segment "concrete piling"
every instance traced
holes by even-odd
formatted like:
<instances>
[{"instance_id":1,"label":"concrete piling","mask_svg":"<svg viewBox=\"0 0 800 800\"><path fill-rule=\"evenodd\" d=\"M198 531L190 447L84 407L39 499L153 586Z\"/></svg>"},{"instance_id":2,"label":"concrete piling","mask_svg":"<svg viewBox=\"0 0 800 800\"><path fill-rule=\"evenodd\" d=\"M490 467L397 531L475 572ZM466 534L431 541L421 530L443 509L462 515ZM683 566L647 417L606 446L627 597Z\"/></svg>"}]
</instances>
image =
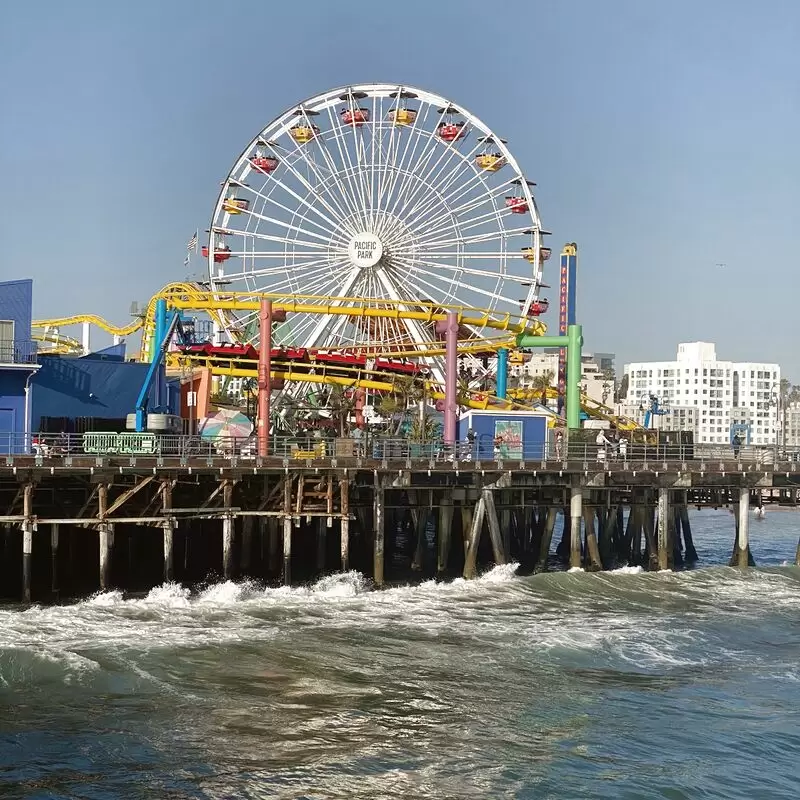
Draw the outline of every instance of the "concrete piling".
<instances>
[{"instance_id":1,"label":"concrete piling","mask_svg":"<svg viewBox=\"0 0 800 800\"><path fill-rule=\"evenodd\" d=\"M738 528L732 561L733 565L743 568L748 567L750 560L749 535L750 489L746 487L742 487L739 491L738 516Z\"/></svg>"},{"instance_id":2,"label":"concrete piling","mask_svg":"<svg viewBox=\"0 0 800 800\"><path fill-rule=\"evenodd\" d=\"M98 487L98 517L101 521L98 526L99 532L99 565L100 587L103 592L111 587L111 576L113 541L113 524L103 521L106 515L108 506L108 485L102 482Z\"/></svg>"},{"instance_id":3,"label":"concrete piling","mask_svg":"<svg viewBox=\"0 0 800 800\"><path fill-rule=\"evenodd\" d=\"M162 526L163 534L163 547L164 551L163 572L164 582L167 583L174 581L174 530L175 524L173 519L168 512L172 510L172 484L169 480L162 483L162 506L165 516Z\"/></svg>"},{"instance_id":4,"label":"concrete piling","mask_svg":"<svg viewBox=\"0 0 800 800\"><path fill-rule=\"evenodd\" d=\"M291 568L292 546L292 520L290 516L283 517L283 584L287 586L291 585Z\"/></svg>"}]
</instances>

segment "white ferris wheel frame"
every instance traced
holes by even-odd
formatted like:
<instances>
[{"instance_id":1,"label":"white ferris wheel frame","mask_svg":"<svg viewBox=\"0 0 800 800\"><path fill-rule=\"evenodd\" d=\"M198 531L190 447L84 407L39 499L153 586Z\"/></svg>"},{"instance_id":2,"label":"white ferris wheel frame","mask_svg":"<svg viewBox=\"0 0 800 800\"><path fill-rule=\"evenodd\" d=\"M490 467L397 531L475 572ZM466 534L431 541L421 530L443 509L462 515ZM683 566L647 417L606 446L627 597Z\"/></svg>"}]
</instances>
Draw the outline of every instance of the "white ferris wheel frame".
<instances>
[{"instance_id":1,"label":"white ferris wheel frame","mask_svg":"<svg viewBox=\"0 0 800 800\"><path fill-rule=\"evenodd\" d=\"M211 289L218 294L239 290L230 284L246 282L248 291L261 291L280 295L320 295L330 298L329 305L346 305L355 287L361 300L390 301L403 310L414 306L414 300L504 310L526 318L542 280L542 228L538 209L528 183L510 149L475 114L435 93L407 85L376 83L339 87L292 105L261 130L243 150L226 177L214 207L209 232L207 260ZM292 344L301 347L346 347L348 315L331 313L294 327L287 321ZM403 241L395 250L398 265L412 276L401 282L395 269L390 275L380 261L365 271L354 264L347 248L365 231L375 235L391 254L391 242ZM468 135L447 144L424 125L446 108L463 120ZM410 93L418 110L413 122L405 127L374 113L389 99L397 108L403 103L401 93ZM507 249L508 240L529 232L533 259L528 275L508 272L508 261L523 258ZM474 162L486 138L504 161L504 180L493 181ZM232 191L239 188L262 205L260 213L252 207L236 217L246 219L246 229L238 228L224 206ZM402 320L404 337L422 354L432 345L432 335L414 320ZM298 144L289 133L298 120L313 126L316 117L331 124L307 144ZM245 245L230 252L244 267L232 272L229 261L219 264L214 261L217 240L237 242L244 238ZM366 108L372 117L360 127L341 122L342 95L349 95L350 109ZM252 167L250 159L258 150L279 156L279 167L267 176ZM503 194L512 190L527 203L526 213L513 215L503 205ZM227 334L235 340L255 316L238 317L226 315ZM377 322L375 338L398 337L397 322ZM502 293L503 287L529 283L524 302ZM501 252L467 252L465 247L494 241L501 242ZM493 273L469 265L497 258L501 271ZM498 223L497 232L468 234L494 218ZM455 217L485 206L491 210L461 223ZM470 296L472 302L441 289L448 282ZM414 246L422 222L426 249ZM269 265L247 273L246 264L258 260ZM493 291L476 284L485 278L496 281ZM507 229L503 220L519 218L522 225ZM252 175L264 181L260 189L247 184ZM365 137L358 132L370 130L369 163ZM283 200L272 196L276 186L282 187ZM261 222L273 226L269 233L259 232ZM353 163L353 156L364 154L365 164ZM435 278L435 271L452 274L450 278ZM414 212L416 229L406 219ZM479 197L469 199L474 188L480 189ZM381 208L382 192L386 195L387 208ZM445 171L455 157L455 170ZM275 250L256 249L275 244ZM470 147L460 148L469 137ZM266 207L278 210L267 215Z\"/></svg>"}]
</instances>

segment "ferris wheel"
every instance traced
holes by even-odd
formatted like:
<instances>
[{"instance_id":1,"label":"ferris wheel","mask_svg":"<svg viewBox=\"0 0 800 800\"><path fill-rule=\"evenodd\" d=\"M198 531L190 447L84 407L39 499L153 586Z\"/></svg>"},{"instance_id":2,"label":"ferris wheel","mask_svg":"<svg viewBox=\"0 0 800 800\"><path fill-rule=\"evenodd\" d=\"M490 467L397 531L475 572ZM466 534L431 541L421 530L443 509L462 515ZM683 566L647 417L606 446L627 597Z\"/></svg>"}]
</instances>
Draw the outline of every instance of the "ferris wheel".
<instances>
[{"instance_id":1,"label":"ferris wheel","mask_svg":"<svg viewBox=\"0 0 800 800\"><path fill-rule=\"evenodd\" d=\"M469 307L533 318L547 308L539 296L543 263L549 257L531 187L504 141L463 107L422 89L388 84L366 84L334 89L294 105L261 130L239 156L223 183L214 210L205 253L213 292L263 292L288 299L311 295L329 298L334 305L356 304L376 309L368 318L354 314L291 315L274 329L275 342L298 347L408 349L423 351L437 338L433 324L391 313L391 309ZM256 316L243 312L229 319L229 334L239 339L257 340Z\"/></svg>"}]
</instances>

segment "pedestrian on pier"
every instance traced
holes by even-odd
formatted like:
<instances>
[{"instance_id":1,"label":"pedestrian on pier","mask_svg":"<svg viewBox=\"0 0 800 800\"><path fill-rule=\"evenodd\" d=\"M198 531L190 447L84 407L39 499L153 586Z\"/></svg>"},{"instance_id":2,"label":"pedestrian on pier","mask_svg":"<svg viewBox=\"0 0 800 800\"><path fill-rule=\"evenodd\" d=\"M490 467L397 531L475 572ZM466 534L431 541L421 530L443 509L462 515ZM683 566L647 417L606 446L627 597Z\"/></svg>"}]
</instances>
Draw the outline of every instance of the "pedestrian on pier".
<instances>
[{"instance_id":1,"label":"pedestrian on pier","mask_svg":"<svg viewBox=\"0 0 800 800\"><path fill-rule=\"evenodd\" d=\"M618 445L619 456L622 461L627 461L627 448L628 442L624 435L619 438Z\"/></svg>"},{"instance_id":2,"label":"pedestrian on pier","mask_svg":"<svg viewBox=\"0 0 800 800\"><path fill-rule=\"evenodd\" d=\"M597 460L601 462L606 462L607 451L606 449L610 442L606 436L604 431L601 428L598 432L596 439L596 443L598 448L597 453Z\"/></svg>"},{"instance_id":3,"label":"pedestrian on pier","mask_svg":"<svg viewBox=\"0 0 800 800\"><path fill-rule=\"evenodd\" d=\"M562 461L563 451L563 431L557 431L555 439L555 457L557 461Z\"/></svg>"},{"instance_id":4,"label":"pedestrian on pier","mask_svg":"<svg viewBox=\"0 0 800 800\"><path fill-rule=\"evenodd\" d=\"M733 452L735 458L738 458L742 442L741 434L737 431L734 435L732 440Z\"/></svg>"}]
</instances>

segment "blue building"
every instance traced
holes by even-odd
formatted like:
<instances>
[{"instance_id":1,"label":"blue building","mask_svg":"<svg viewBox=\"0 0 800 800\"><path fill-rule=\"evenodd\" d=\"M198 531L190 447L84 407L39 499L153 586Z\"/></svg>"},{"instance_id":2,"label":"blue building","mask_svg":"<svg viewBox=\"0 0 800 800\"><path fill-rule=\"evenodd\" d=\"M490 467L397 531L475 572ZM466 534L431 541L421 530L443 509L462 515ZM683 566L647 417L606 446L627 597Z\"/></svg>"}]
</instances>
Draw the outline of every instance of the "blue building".
<instances>
[{"instance_id":1,"label":"blue building","mask_svg":"<svg viewBox=\"0 0 800 800\"><path fill-rule=\"evenodd\" d=\"M37 352L37 347L32 338L32 279L0 282L0 453L29 451L32 434L124 429L126 417L135 411L136 402L150 364L125 361L124 343L81 357L60 356ZM150 410L173 414L178 413L180 396L179 382L168 381L162 364L150 393Z\"/></svg>"},{"instance_id":2,"label":"blue building","mask_svg":"<svg viewBox=\"0 0 800 800\"><path fill-rule=\"evenodd\" d=\"M32 279L0 282L0 451L25 447L24 435L30 431L30 391L31 381L39 368L36 347L31 335L32 309Z\"/></svg>"}]
</instances>

